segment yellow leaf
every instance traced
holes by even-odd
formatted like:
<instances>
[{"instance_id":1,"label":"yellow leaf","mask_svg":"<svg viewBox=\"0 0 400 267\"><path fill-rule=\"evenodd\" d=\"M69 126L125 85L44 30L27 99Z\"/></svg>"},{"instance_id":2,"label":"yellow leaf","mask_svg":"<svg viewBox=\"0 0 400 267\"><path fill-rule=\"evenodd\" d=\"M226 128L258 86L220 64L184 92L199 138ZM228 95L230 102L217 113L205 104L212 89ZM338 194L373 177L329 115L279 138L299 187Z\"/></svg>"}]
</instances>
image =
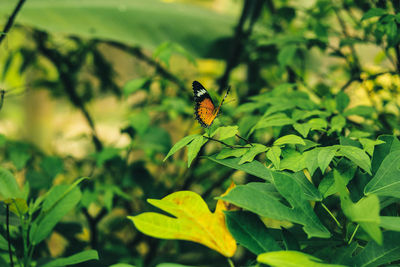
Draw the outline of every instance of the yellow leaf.
<instances>
[{"instance_id":1,"label":"yellow leaf","mask_svg":"<svg viewBox=\"0 0 400 267\"><path fill-rule=\"evenodd\" d=\"M233 257L237 247L236 242L228 230L225 223L225 216L223 211L227 209L226 205L219 199L216 210L213 214L199 194L189 191L180 191L171 194L160 200L152 199L148 199L149 203L174 216L175 218L152 212L148 212L135 216L128 216L133 222L138 230L147 235L164 239L176 239L192 241L202 244L218 252L227 257Z\"/></svg>"}]
</instances>

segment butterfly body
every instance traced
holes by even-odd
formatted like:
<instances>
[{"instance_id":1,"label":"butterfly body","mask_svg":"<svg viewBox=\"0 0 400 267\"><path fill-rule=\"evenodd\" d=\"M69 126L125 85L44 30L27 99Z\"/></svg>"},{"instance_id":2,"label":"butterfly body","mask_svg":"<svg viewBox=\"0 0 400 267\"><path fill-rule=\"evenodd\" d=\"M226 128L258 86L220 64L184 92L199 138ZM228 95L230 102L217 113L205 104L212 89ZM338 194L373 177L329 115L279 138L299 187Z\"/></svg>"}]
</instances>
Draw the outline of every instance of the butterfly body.
<instances>
[{"instance_id":1,"label":"butterfly body","mask_svg":"<svg viewBox=\"0 0 400 267\"><path fill-rule=\"evenodd\" d=\"M192 85L194 94L195 106L195 115L197 120L198 120L202 127L209 128L212 124L219 113L221 106L229 92L230 88L229 87L223 99L218 107L215 106L210 96L205 88L198 82L194 81Z\"/></svg>"}]
</instances>

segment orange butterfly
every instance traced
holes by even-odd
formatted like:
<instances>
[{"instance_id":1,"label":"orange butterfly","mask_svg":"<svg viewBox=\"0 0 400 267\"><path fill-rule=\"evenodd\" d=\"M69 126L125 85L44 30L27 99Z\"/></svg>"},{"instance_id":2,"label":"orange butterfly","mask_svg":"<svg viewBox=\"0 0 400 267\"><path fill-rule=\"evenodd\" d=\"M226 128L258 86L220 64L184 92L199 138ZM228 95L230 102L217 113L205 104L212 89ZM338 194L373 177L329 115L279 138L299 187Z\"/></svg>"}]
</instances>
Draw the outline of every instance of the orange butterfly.
<instances>
[{"instance_id":1,"label":"orange butterfly","mask_svg":"<svg viewBox=\"0 0 400 267\"><path fill-rule=\"evenodd\" d=\"M197 81L193 81L192 85L194 93L195 109L195 115L197 120L198 120L202 127L209 128L217 116L224 101L230 91L230 87L228 88L226 93L224 97L218 107L215 106L210 96L205 88Z\"/></svg>"}]
</instances>

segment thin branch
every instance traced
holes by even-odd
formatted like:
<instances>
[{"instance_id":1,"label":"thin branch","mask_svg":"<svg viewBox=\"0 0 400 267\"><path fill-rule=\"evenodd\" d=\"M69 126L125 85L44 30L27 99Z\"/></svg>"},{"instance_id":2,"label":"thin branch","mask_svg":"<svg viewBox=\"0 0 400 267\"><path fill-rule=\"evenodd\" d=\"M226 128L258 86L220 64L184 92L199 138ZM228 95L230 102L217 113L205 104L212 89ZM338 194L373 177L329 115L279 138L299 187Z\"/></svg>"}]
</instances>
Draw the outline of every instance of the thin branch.
<instances>
[{"instance_id":1,"label":"thin branch","mask_svg":"<svg viewBox=\"0 0 400 267\"><path fill-rule=\"evenodd\" d=\"M149 65L155 68L156 72L166 79L174 83L179 87L181 93L182 92L187 92L188 90L183 81L182 81L176 76L163 67L163 66L156 61L150 57L143 53L141 49L137 47L132 47L118 42L112 41L104 41L100 40L99 42L101 42L115 47L132 55L141 60L145 62ZM186 95L188 94L183 94Z\"/></svg>"},{"instance_id":2,"label":"thin branch","mask_svg":"<svg viewBox=\"0 0 400 267\"><path fill-rule=\"evenodd\" d=\"M242 137L237 134L234 135L236 136L240 139L244 141L248 144L253 147L253 144L248 140Z\"/></svg>"},{"instance_id":3,"label":"thin branch","mask_svg":"<svg viewBox=\"0 0 400 267\"><path fill-rule=\"evenodd\" d=\"M13 12L9 18L3 30L4 31L0 33L0 44L6 36L9 31L11 28L13 24L18 13L22 7L25 1L26 0L19 0L19 1Z\"/></svg>"},{"instance_id":4,"label":"thin branch","mask_svg":"<svg viewBox=\"0 0 400 267\"><path fill-rule=\"evenodd\" d=\"M212 138L213 137L203 136L206 138L210 140L218 142L232 149L243 148L248 148L250 147L242 146L236 146L230 145L220 140Z\"/></svg>"}]
</instances>

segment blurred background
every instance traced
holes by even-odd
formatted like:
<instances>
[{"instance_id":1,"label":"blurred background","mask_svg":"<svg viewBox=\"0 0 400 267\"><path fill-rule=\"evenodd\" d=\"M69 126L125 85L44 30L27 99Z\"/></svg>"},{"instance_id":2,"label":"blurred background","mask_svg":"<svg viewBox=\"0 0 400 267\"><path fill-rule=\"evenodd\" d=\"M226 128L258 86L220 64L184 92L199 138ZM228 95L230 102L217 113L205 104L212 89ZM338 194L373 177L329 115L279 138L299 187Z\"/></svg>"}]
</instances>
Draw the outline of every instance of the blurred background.
<instances>
[{"instance_id":1,"label":"blurred background","mask_svg":"<svg viewBox=\"0 0 400 267\"><path fill-rule=\"evenodd\" d=\"M185 136L204 131L194 118L192 80L200 80L217 102L229 84L232 88L217 123L221 125L239 125L240 132L244 137L259 118L257 111L246 106L249 99L284 84L289 84L328 110L336 94L343 91L350 96L350 107L363 104L366 108L353 118L355 127L363 123L359 130L373 136L385 133L399 135L399 50L398 17L377 23L377 17L364 17L371 7L394 13L399 9L399 1L336 1L314 0L299 1L271 0L163 0L116 0L112 1L96 0L28 0L22 7L13 26L0 45L0 88L6 91L0 114L0 158L2 166L12 170L22 184L29 182L32 197L38 196L55 184L70 183L80 177L88 176L93 179L82 187L83 197L78 209L68 216L45 243L35 250L35 255L57 257L74 253L90 247L99 250L101 266L122 262L144 266L154 266L164 261L209 266L222 266L227 263L224 257L204 247L190 242L157 240L137 232L126 216L152 210L146 199L163 197L177 190L191 190L201 194L213 208L216 202L213 198L224 192L232 179L239 184L252 179L241 172L219 167L214 163L198 157L188 169L185 149L163 162L164 158L173 144ZM0 1L0 25L6 24L18 1ZM234 257L240 264L249 264L251 257L242 249ZM219 144L208 144L199 155L211 154L219 148ZM252 136L266 144L277 134L272 131L268 135Z\"/></svg>"}]
</instances>

